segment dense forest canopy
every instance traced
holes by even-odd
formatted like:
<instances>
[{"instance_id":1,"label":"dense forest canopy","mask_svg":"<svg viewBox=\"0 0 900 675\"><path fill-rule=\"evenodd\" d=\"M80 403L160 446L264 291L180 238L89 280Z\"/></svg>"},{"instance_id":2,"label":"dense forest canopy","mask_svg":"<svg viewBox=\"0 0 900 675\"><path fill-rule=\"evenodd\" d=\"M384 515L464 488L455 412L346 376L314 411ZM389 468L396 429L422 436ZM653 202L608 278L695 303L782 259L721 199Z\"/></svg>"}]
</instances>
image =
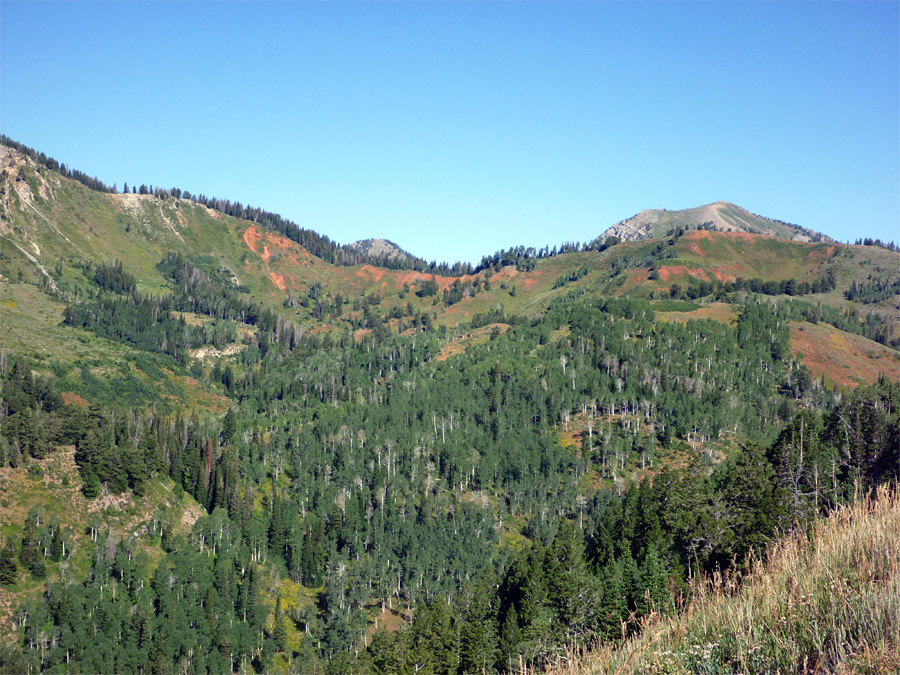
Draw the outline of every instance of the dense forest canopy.
<instances>
[{"instance_id":1,"label":"dense forest canopy","mask_svg":"<svg viewBox=\"0 0 900 675\"><path fill-rule=\"evenodd\" d=\"M3 462L16 467L72 443L87 499L106 491L144 493L149 482L167 476L210 514L197 520L188 536L173 536L165 513L154 514L147 537L165 552L155 565L135 554L136 541L92 535L95 554L87 577L49 586L46 596L16 613L22 641L3 658L39 670L76 663L79 670L268 670L280 665L306 671L400 672L425 664L435 672L478 672L541 659L576 638L638 630L641 615L676 610L691 575L730 567L783 531L849 499L855 490L898 478L897 385L885 380L840 398L820 386L790 355L787 327L769 304L747 297L734 327L713 321L658 323L648 301L565 296L537 318L518 323L457 357L439 361L440 338L431 330L410 335L371 333L367 340L300 338L299 331L173 254L159 263L173 285L171 295L142 296L116 264L90 271L97 293L66 311L66 322L184 365L190 345L235 339L235 319L258 329L234 363L217 363L207 375L233 401L223 419L170 416L106 406L65 405L55 376L35 377L27 360L8 356L3 375ZM32 513L20 538L7 538L3 551L5 582L26 571L37 579L65 559L66 532ZM303 587L314 602L266 605L263 581L275 575ZM384 609L413 617L409 628L369 635L368 626ZM184 310L216 320L201 331L171 317ZM581 431L577 445L557 442L569 429Z\"/></svg>"}]
</instances>

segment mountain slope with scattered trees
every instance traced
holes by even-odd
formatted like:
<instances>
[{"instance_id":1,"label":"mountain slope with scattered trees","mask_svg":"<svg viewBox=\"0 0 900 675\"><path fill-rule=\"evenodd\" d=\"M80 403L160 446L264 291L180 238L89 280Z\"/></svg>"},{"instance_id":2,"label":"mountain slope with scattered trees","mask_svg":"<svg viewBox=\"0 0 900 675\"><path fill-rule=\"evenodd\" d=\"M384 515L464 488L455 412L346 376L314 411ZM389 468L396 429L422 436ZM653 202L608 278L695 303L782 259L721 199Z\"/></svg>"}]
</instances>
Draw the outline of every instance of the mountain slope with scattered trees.
<instances>
[{"instance_id":1,"label":"mountain slope with scattered trees","mask_svg":"<svg viewBox=\"0 0 900 675\"><path fill-rule=\"evenodd\" d=\"M610 647L638 639L661 617L689 616L704 594L700 579L742 574L780 536L798 537L866 492L900 481L897 345L888 295L896 251L682 229L655 240L503 250L456 274L329 261L280 229L173 194L107 194L51 168L46 158L4 150L1 319L10 327L0 360L0 482L11 487L2 498L0 672L141 672L478 673L540 668L592 640ZM817 324L875 346L864 383L837 384L804 364L813 338L796 348L797 326ZM724 650L721 663L746 663Z\"/></svg>"}]
</instances>

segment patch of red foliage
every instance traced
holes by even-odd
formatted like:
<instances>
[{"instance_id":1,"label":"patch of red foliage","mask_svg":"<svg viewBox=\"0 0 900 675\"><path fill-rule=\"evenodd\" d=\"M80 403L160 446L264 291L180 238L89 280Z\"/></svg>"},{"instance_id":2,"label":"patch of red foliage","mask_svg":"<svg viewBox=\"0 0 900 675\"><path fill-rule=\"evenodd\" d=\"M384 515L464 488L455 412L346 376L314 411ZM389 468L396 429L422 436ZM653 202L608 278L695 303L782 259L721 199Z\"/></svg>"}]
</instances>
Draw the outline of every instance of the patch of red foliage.
<instances>
[{"instance_id":1,"label":"patch of red foliage","mask_svg":"<svg viewBox=\"0 0 900 675\"><path fill-rule=\"evenodd\" d=\"M712 272L719 281L724 283L735 282L739 275L739 273L743 271L740 265L734 264L732 265L722 265L712 269Z\"/></svg>"},{"instance_id":2,"label":"patch of red foliage","mask_svg":"<svg viewBox=\"0 0 900 675\"><path fill-rule=\"evenodd\" d=\"M809 256L810 260L822 260L830 258L833 254L836 246L830 246L824 249L815 249L809 252Z\"/></svg>"},{"instance_id":3,"label":"patch of red foliage","mask_svg":"<svg viewBox=\"0 0 900 675\"><path fill-rule=\"evenodd\" d=\"M61 392L61 394L63 401L66 405L74 405L85 409L89 407L88 402L78 394L73 392Z\"/></svg>"},{"instance_id":4,"label":"patch of red foliage","mask_svg":"<svg viewBox=\"0 0 900 675\"><path fill-rule=\"evenodd\" d=\"M658 268L658 273L661 280L665 282L672 276L677 276L686 274L704 281L710 281L706 271L700 268L691 269L683 265L671 265L669 266L662 266Z\"/></svg>"},{"instance_id":5,"label":"patch of red foliage","mask_svg":"<svg viewBox=\"0 0 900 675\"><path fill-rule=\"evenodd\" d=\"M361 267L356 273L356 277L364 278L368 277L376 282L381 281L385 273L385 270L366 264Z\"/></svg>"},{"instance_id":6,"label":"patch of red foliage","mask_svg":"<svg viewBox=\"0 0 900 675\"><path fill-rule=\"evenodd\" d=\"M648 280L649 270L640 269L633 272L629 275L629 279L633 285L638 285Z\"/></svg>"},{"instance_id":7,"label":"patch of red foliage","mask_svg":"<svg viewBox=\"0 0 900 675\"><path fill-rule=\"evenodd\" d=\"M273 256L273 251L277 250L282 252L294 265L303 266L311 265L311 254L298 244L289 239L272 232L264 232L255 226L250 226L243 234L244 241L253 252L258 254L266 263L270 262ZM258 245L265 238L261 254Z\"/></svg>"},{"instance_id":8,"label":"patch of red foliage","mask_svg":"<svg viewBox=\"0 0 900 675\"><path fill-rule=\"evenodd\" d=\"M401 274L396 277L396 281L399 287L405 283L411 286L418 283L429 280L434 279L437 285L439 291L443 291L450 287L458 280L462 284L474 279L479 275L468 275L457 277L435 275L413 271Z\"/></svg>"},{"instance_id":9,"label":"patch of red foliage","mask_svg":"<svg viewBox=\"0 0 900 675\"><path fill-rule=\"evenodd\" d=\"M304 250L297 243L287 238L272 232L266 232L266 237L268 242L284 250Z\"/></svg>"},{"instance_id":10,"label":"patch of red foliage","mask_svg":"<svg viewBox=\"0 0 900 675\"><path fill-rule=\"evenodd\" d=\"M862 382L867 383L875 382L881 374L892 380L900 380L900 357L893 350L860 336L848 334L829 326L800 323L793 323L790 330L792 351L796 353L814 376L821 377L839 386L853 388Z\"/></svg>"}]
</instances>

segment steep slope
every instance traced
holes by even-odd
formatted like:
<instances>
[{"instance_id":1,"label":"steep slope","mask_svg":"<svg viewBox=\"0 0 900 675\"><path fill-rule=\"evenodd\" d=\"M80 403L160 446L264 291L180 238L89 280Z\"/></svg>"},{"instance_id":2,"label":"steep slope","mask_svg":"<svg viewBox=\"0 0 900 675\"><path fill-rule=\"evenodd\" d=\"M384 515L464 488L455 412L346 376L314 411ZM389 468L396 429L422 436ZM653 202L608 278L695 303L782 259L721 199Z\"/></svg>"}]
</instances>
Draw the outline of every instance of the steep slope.
<instances>
[{"instance_id":1,"label":"steep slope","mask_svg":"<svg viewBox=\"0 0 900 675\"><path fill-rule=\"evenodd\" d=\"M0 150L0 190L3 194L0 215L0 233L4 246L4 276L54 286L58 278L66 277L83 262L106 262L119 258L147 289L159 288L163 281L154 266L168 250L213 254L233 267L240 253L233 235L233 221L210 209L185 199L159 199L153 195L99 193L38 165L22 154L3 146Z\"/></svg>"},{"instance_id":2,"label":"steep slope","mask_svg":"<svg viewBox=\"0 0 900 675\"><path fill-rule=\"evenodd\" d=\"M822 377L828 385L851 388L863 383L874 383L880 376L895 379L900 375L900 353L862 336L849 334L827 324L813 324L806 322L792 322L791 327L791 342L793 351L814 377Z\"/></svg>"},{"instance_id":3,"label":"steep slope","mask_svg":"<svg viewBox=\"0 0 900 675\"><path fill-rule=\"evenodd\" d=\"M773 544L764 559L757 558L744 581L719 575L696 585L697 595L685 611L672 618L655 620L639 637L617 646L605 646L571 655L564 667L546 669L547 675L591 675L615 672L657 673L754 672L804 673L894 673L900 671L900 634L895 617L900 616L900 556L896 547L900 537L900 492L885 486L864 501L838 510L817 524L808 537L799 531Z\"/></svg>"},{"instance_id":4,"label":"steep slope","mask_svg":"<svg viewBox=\"0 0 900 675\"><path fill-rule=\"evenodd\" d=\"M742 232L767 235L798 241L832 241L829 237L809 229L754 214L743 208L725 201L719 201L714 203L694 208L676 211L661 209L647 209L632 217L615 224L602 233L599 239L601 242L610 236L615 236L624 241L659 237L676 228L688 229L702 228L730 232Z\"/></svg>"}]
</instances>

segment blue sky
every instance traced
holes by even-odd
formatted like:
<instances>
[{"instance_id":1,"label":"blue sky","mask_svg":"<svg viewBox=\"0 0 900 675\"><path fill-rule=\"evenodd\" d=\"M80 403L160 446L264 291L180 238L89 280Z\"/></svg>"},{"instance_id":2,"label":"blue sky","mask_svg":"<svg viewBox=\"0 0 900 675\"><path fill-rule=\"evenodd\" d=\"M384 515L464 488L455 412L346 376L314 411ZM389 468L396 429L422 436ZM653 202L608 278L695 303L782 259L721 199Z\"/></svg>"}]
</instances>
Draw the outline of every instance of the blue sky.
<instances>
[{"instance_id":1,"label":"blue sky","mask_svg":"<svg viewBox=\"0 0 900 675\"><path fill-rule=\"evenodd\" d=\"M590 240L612 224L645 208L682 209L721 199L846 240L864 236L900 241L900 2L812 3L174 3L24 3L0 2L0 128L5 134L107 182L175 187L264 207L344 243L367 237L385 237L427 259L474 261L502 247Z\"/></svg>"}]
</instances>

